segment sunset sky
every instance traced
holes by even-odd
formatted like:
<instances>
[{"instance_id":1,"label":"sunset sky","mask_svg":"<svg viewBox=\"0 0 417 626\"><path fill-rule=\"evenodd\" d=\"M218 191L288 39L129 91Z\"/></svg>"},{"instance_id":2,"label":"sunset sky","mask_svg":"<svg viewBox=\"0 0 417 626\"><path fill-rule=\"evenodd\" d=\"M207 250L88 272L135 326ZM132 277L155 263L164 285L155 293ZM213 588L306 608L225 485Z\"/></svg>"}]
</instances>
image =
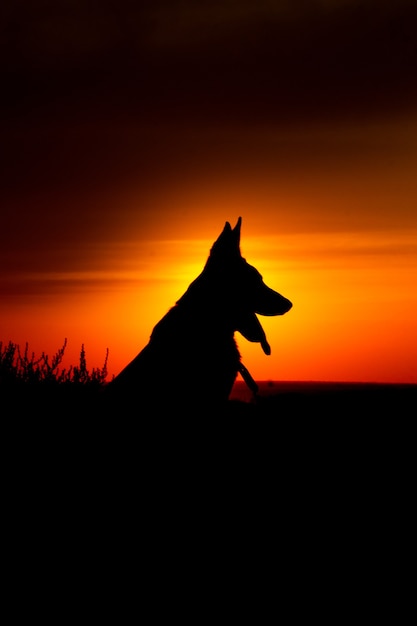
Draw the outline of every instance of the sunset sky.
<instances>
[{"instance_id":1,"label":"sunset sky","mask_svg":"<svg viewBox=\"0 0 417 626\"><path fill-rule=\"evenodd\" d=\"M187 0L117 1L5 0L0 7L1 49L0 342L12 341L37 353L53 354L68 340L65 365L77 363L81 344L85 345L88 368L101 367L109 348L108 375L116 374L144 347L156 322L175 302L203 268L211 246L225 225L242 217L241 254L262 273L265 282L291 300L294 306L284 317L260 318L272 349L270 357L236 333L243 362L256 380L417 382L417 3L413 0L282 0Z\"/></svg>"}]
</instances>

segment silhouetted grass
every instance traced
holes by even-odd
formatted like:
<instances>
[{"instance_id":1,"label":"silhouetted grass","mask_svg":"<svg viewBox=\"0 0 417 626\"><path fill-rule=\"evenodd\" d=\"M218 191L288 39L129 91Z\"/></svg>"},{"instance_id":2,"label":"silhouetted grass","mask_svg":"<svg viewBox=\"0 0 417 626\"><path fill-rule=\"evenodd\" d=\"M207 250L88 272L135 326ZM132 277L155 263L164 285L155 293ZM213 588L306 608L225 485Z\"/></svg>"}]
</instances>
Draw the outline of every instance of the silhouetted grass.
<instances>
[{"instance_id":1,"label":"silhouetted grass","mask_svg":"<svg viewBox=\"0 0 417 626\"><path fill-rule=\"evenodd\" d=\"M76 409L80 413L92 408L90 401L99 397L107 382L107 376L108 348L102 367L94 367L88 370L84 343L81 346L78 364L72 365L67 368L62 367L62 362L67 344L66 338L61 348L51 357L43 351L40 356L36 356L34 352L30 352L28 342L22 351L19 345L11 341L5 344L0 341L0 403L7 406L6 415L27 411L47 415L62 415Z\"/></svg>"},{"instance_id":2,"label":"silhouetted grass","mask_svg":"<svg viewBox=\"0 0 417 626\"><path fill-rule=\"evenodd\" d=\"M22 352L19 345L11 341L4 345L0 340L0 385L63 385L68 384L101 386L106 382L107 374L108 348L102 368L93 368L90 372L87 367L85 348L83 343L80 351L79 364L68 368L60 368L67 344L66 338L63 345L51 359L46 353L42 352L40 357L36 358L35 353L29 354L29 346L26 342L24 351Z\"/></svg>"}]
</instances>

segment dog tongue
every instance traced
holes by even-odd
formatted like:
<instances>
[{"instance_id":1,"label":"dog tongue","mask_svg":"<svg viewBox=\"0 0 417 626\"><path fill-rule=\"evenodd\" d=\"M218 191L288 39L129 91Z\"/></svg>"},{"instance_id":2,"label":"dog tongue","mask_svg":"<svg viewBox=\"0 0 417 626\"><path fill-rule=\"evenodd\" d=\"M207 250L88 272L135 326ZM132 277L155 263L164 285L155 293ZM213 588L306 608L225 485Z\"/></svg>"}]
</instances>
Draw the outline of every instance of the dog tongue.
<instances>
[{"instance_id":1,"label":"dog tongue","mask_svg":"<svg viewBox=\"0 0 417 626\"><path fill-rule=\"evenodd\" d=\"M266 355L271 355L271 349L267 341L265 333L255 313L248 313L241 319L236 328L248 341L260 343L263 350Z\"/></svg>"},{"instance_id":2,"label":"dog tongue","mask_svg":"<svg viewBox=\"0 0 417 626\"><path fill-rule=\"evenodd\" d=\"M270 355L271 353L271 349L266 339L266 337L263 337L265 338L261 341L261 345L263 350L266 355Z\"/></svg>"}]
</instances>

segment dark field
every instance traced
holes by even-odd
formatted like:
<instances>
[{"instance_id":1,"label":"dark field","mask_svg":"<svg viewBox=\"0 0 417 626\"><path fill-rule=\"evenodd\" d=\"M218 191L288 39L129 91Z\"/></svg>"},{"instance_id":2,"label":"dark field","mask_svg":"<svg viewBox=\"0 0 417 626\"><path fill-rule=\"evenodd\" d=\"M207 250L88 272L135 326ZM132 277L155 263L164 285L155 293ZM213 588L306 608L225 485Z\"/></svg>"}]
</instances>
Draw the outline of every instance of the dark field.
<instances>
[{"instance_id":1,"label":"dark field","mask_svg":"<svg viewBox=\"0 0 417 626\"><path fill-rule=\"evenodd\" d=\"M205 398L183 417L193 418L238 416L266 417L286 421L290 418L317 417L321 415L336 418L348 416L369 418L389 415L400 418L417 416L417 384L407 384L312 382L260 382L257 397L253 395L244 382L239 380L235 385L226 407L207 416ZM153 416L161 419L175 417L169 414L169 397L166 403L168 407L167 415L158 412L156 399L151 397L136 397L133 402L110 404L101 388L85 385L61 385L50 387L44 385L7 387L0 388L3 418L15 417L39 419L46 418L84 420L93 422L104 418L115 422L128 420L135 421ZM181 409L174 414L176 419L181 418ZM161 396L165 392L161 384Z\"/></svg>"},{"instance_id":2,"label":"dark field","mask_svg":"<svg viewBox=\"0 0 417 626\"><path fill-rule=\"evenodd\" d=\"M38 422L47 419L70 421L86 425L104 421L113 423L115 427L120 423L138 423L151 417L161 420L186 418L201 419L212 418L213 422L222 417L264 417L272 419L274 423L287 422L292 419L315 418L322 416L338 419L377 418L385 417L400 418L417 418L417 384L406 384L272 381L259 382L259 393L255 397L242 380L235 383L229 402L221 409L207 413L205 398L185 414L181 414L181 400L177 404L177 409L170 411L170 399L165 399L168 410L159 413L157 399L150 397L134 397L133 401L112 403L103 392L103 387L83 385L58 385L50 387L45 385L17 386L10 388L0 388L0 400L3 406L3 417L7 420L13 416L21 420L32 419ZM160 392L163 398L164 390L162 383Z\"/></svg>"},{"instance_id":3,"label":"dark field","mask_svg":"<svg viewBox=\"0 0 417 626\"><path fill-rule=\"evenodd\" d=\"M239 408L243 407L242 401L249 403L253 415L287 420L290 415L297 416L297 418L326 416L336 418L344 418L348 416L354 419L359 417L374 418L385 416L400 417L417 417L417 385L413 384L355 383L335 382L260 382L258 397L254 399L243 382L237 381L231 399Z\"/></svg>"},{"instance_id":4,"label":"dark field","mask_svg":"<svg viewBox=\"0 0 417 626\"><path fill-rule=\"evenodd\" d=\"M203 402L189 415L169 411L161 414L142 399L134 406L116 408L103 401L99 393L82 389L28 397L17 395L2 404L2 444L6 483L10 496L9 511L18 511L17 527L23 536L35 523L39 533L66 532L56 540L60 544L73 536L80 545L94 537L100 538L97 549L106 556L109 540L130 554L139 537L144 546L157 533L154 543L170 550L186 532L200 549L214 533L239 539L239 551L244 555L248 539L259 542L269 524L268 544L262 548L269 555L273 539L279 539L279 554L288 550L292 564L295 550L308 550L294 560L297 565L313 549L318 551L311 563L321 562L323 546L344 564L349 557L362 559L373 544L378 563L387 558L387 537L396 523L395 545L402 541L402 530L411 518L415 491L417 391L416 385L366 385L311 383L262 383L258 403L238 401L239 384L225 411L207 415ZM240 536L242 526L248 536Z\"/></svg>"},{"instance_id":5,"label":"dark field","mask_svg":"<svg viewBox=\"0 0 417 626\"><path fill-rule=\"evenodd\" d=\"M116 407L102 401L100 394L82 388L38 397L16 396L13 402L3 403L1 439L4 465L12 499L20 507L29 501L32 511L46 510L55 516L58 504L62 515L71 517L75 510L81 520L87 511L94 517L100 512L96 527L106 524L127 525L133 538L145 518L149 534L154 529L171 528L173 518L210 519L210 515L221 516L238 505L242 517L248 516L263 526L271 515L277 530L284 519L285 535L290 537L296 528L298 539L310 529L323 534L345 525L343 542L355 532L360 532L368 516L372 514L372 534L383 520L395 518L400 525L409 518L415 492L417 391L416 385L390 385L303 383L262 384L257 404L236 399L239 385L227 407L215 414L206 413L204 402L191 413L161 412L150 403Z\"/></svg>"},{"instance_id":6,"label":"dark field","mask_svg":"<svg viewBox=\"0 0 417 626\"><path fill-rule=\"evenodd\" d=\"M145 441L171 451L180 447L223 446L227 449L228 441L234 447L238 439L244 447L276 445L284 440L307 446L309 452L335 439L343 446L369 438L386 437L388 446L397 437L403 438L406 445L414 445L414 423L417 417L417 385L307 382L260 382L258 395L255 399L243 382L237 381L228 404L217 411L209 410L204 401L186 411L169 407L163 411L153 398L141 398L125 403L109 401L102 389L79 385L59 386L51 390L38 385L29 391L17 388L2 395L2 426L16 432L42 446L80 449L87 453L106 449L111 454L123 454L123 449L133 459Z\"/></svg>"},{"instance_id":7,"label":"dark field","mask_svg":"<svg viewBox=\"0 0 417 626\"><path fill-rule=\"evenodd\" d=\"M23 591L37 609L38 595L56 614L58 601L65 608L76 597L93 597L101 607L108 587L120 606L120 598L149 596L155 612L167 587L174 592L163 596L170 610L197 610L191 597L196 586L196 600L205 608L208 599L201 588L216 596L219 580L228 595L235 580L246 591L242 577L267 589L268 598L289 598L283 610L300 615L299 606L333 619L348 607L358 613L367 599L367 614L375 615L375 605L387 606L381 596L390 598L396 615L405 595L414 598L410 568L415 542L414 506L416 463L414 424L416 413L416 387L389 386L313 385L290 383L262 389L258 405L231 401L224 413L206 415L203 402L190 417L175 413L157 414L142 404L115 411L86 390L42 398L15 397L13 404L2 404L3 520L7 572L20 599ZM36 591L34 601L26 590L27 586Z\"/></svg>"}]
</instances>

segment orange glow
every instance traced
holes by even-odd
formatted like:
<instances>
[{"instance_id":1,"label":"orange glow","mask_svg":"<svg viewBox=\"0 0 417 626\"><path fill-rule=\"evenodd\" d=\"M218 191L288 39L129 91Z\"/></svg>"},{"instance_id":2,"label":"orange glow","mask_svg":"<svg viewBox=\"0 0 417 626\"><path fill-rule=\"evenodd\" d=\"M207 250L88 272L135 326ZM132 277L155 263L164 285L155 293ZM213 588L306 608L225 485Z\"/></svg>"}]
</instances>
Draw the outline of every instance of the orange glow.
<instances>
[{"instance_id":1,"label":"orange glow","mask_svg":"<svg viewBox=\"0 0 417 626\"><path fill-rule=\"evenodd\" d=\"M250 344L237 332L236 338L245 364L257 380L304 380L402 382L417 382L417 289L417 266L409 262L415 255L416 231L378 233L374 234L354 233L291 234L255 236L251 234L250 219L242 227L242 255L262 273L267 284L293 301L293 309L283 317L260 318L272 349L270 357L264 354L258 344ZM81 283L94 286L56 299L49 297L30 303L30 316L26 306L16 306L10 316L6 310L1 310L2 328L8 330L8 338L23 346L29 340L29 349L37 354L44 351L51 355L69 338L64 366L77 363L81 344L85 346L88 367L102 367L107 347L109 351L109 376L117 373L146 343L154 325L182 294L190 283L201 271L219 227L209 238L139 242L129 248L120 270L80 274ZM75 275L58 277L51 272L49 279L75 280Z\"/></svg>"},{"instance_id":2,"label":"orange glow","mask_svg":"<svg viewBox=\"0 0 417 626\"><path fill-rule=\"evenodd\" d=\"M154 326L202 271L211 247L226 222L242 217L241 254L264 276L265 283L292 301L294 307L282 317L260 318L272 350L271 356L235 333L244 364L256 380L417 383L417 95L415 75L415 30L417 3L409 0L388 3L323 0L319 2L183 2L42 2L7 3L7 54L2 57L2 106L0 286L0 340L53 356L68 339L63 368L78 364L83 344L89 369L102 367L107 349L109 378L118 373L147 343Z\"/></svg>"},{"instance_id":3,"label":"orange glow","mask_svg":"<svg viewBox=\"0 0 417 626\"><path fill-rule=\"evenodd\" d=\"M197 166L187 154L186 165L172 164L172 172L160 186L151 181L146 189L135 181L126 182L107 196L106 187L83 198L94 226L86 237L64 251L54 248L41 269L31 271L33 250L17 272L6 277L6 297L0 301L1 341L28 345L36 353L54 354L68 338L65 366L77 363L81 344L85 346L88 368L101 367L109 348L108 375L116 374L145 346L155 324L185 291L191 281L202 271L211 246L227 220L234 223L239 215L243 217L241 247L242 255L261 272L266 283L292 301L294 306L284 317L260 318L272 349L270 357L236 333L243 362L256 380L295 380L389 382L417 382L417 295L416 146L417 126L414 118L407 127L337 128L294 133L291 140L282 132L222 133L204 140L208 150ZM54 255L65 260L59 271L50 266ZM224 139L224 150L215 149L217 140ZM64 217L71 207L64 203Z\"/></svg>"}]
</instances>

